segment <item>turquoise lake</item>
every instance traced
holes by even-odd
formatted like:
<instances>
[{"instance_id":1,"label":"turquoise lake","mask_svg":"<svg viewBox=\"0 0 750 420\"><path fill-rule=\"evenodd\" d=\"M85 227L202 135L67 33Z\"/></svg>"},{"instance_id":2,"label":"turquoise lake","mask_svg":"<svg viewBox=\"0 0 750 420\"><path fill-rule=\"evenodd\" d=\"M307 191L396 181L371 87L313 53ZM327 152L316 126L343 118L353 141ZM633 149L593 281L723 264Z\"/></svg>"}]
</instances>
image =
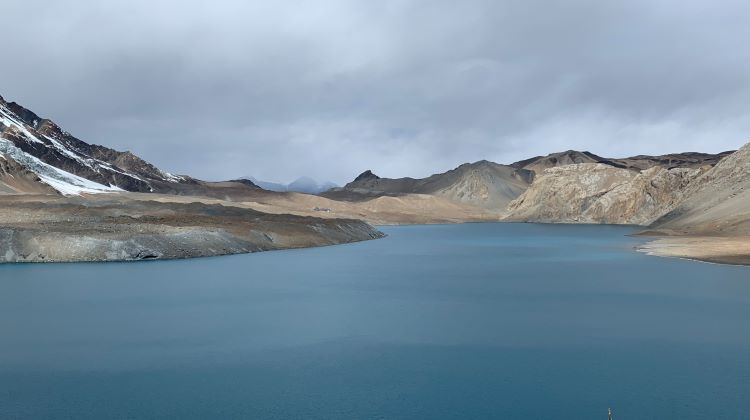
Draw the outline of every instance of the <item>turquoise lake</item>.
<instances>
[{"instance_id":1,"label":"turquoise lake","mask_svg":"<svg viewBox=\"0 0 750 420\"><path fill-rule=\"evenodd\" d=\"M737 419L750 417L750 269L647 256L632 250L643 240L628 236L633 227L514 224L466 224L456 225L384 227L385 239L341 246L190 260L129 263L0 266L0 419L604 419L611 406L616 419Z\"/></svg>"}]
</instances>

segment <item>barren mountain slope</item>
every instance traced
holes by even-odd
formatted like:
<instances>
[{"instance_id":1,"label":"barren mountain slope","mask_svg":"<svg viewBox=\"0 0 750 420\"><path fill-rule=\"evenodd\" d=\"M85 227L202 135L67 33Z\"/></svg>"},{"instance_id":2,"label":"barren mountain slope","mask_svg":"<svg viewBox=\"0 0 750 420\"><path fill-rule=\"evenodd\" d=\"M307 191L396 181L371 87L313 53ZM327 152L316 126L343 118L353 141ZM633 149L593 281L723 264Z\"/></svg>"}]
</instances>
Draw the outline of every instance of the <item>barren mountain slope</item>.
<instances>
[{"instance_id":1,"label":"barren mountain slope","mask_svg":"<svg viewBox=\"0 0 750 420\"><path fill-rule=\"evenodd\" d=\"M475 163L465 164L447 172L420 179L406 178L394 179L380 178L368 170L342 188L333 189L321 195L336 200L346 200L353 201L385 196L397 196L407 194L423 194L441 197L457 203L469 205L499 213L504 211L508 203L523 193L532 181L532 174L529 170L515 168L486 161L480 161Z\"/></svg>"},{"instance_id":2,"label":"barren mountain slope","mask_svg":"<svg viewBox=\"0 0 750 420\"><path fill-rule=\"evenodd\" d=\"M744 235L750 234L750 143L724 159L693 182L683 191L684 199L679 206L654 223L653 228L676 234Z\"/></svg>"},{"instance_id":3,"label":"barren mountain slope","mask_svg":"<svg viewBox=\"0 0 750 420\"><path fill-rule=\"evenodd\" d=\"M701 174L702 169L678 168L668 170L660 167L656 167L640 172L614 167L604 164L585 163L551 168L544 171L524 194L510 204L507 220L564 223L602 223L647 225L675 207L681 199L681 191L693 180Z\"/></svg>"},{"instance_id":4,"label":"barren mountain slope","mask_svg":"<svg viewBox=\"0 0 750 420\"><path fill-rule=\"evenodd\" d=\"M658 220L642 234L661 237L640 247L642 251L655 255L686 258L712 262L732 264L750 264L750 145L745 145L740 150L724 159L689 185L683 192L683 200L676 208Z\"/></svg>"}]
</instances>

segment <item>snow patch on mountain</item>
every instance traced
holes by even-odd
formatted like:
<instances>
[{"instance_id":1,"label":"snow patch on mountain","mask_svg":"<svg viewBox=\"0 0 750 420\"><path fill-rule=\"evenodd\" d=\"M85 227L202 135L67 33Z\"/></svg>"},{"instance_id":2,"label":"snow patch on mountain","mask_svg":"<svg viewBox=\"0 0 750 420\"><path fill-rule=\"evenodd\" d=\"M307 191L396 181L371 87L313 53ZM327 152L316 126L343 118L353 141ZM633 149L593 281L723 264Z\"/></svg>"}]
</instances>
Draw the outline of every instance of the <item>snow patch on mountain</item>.
<instances>
[{"instance_id":1,"label":"snow patch on mountain","mask_svg":"<svg viewBox=\"0 0 750 420\"><path fill-rule=\"evenodd\" d=\"M9 110L2 106L0 106L0 121L7 127L14 127L23 133L26 138L31 141L37 143L44 143L37 138L27 129L23 123L15 119L12 115Z\"/></svg>"},{"instance_id":2,"label":"snow patch on mountain","mask_svg":"<svg viewBox=\"0 0 750 420\"><path fill-rule=\"evenodd\" d=\"M185 178L181 176L175 175L165 171L161 170L159 170L159 171L162 176L164 180L171 182L178 182L185 181Z\"/></svg>"},{"instance_id":3,"label":"snow patch on mountain","mask_svg":"<svg viewBox=\"0 0 750 420\"><path fill-rule=\"evenodd\" d=\"M0 137L0 153L3 157L8 156L32 172L39 176L40 180L65 195L79 195L83 193L101 193L123 191L120 187L103 185L65 171L48 164L16 147L12 142Z\"/></svg>"}]
</instances>

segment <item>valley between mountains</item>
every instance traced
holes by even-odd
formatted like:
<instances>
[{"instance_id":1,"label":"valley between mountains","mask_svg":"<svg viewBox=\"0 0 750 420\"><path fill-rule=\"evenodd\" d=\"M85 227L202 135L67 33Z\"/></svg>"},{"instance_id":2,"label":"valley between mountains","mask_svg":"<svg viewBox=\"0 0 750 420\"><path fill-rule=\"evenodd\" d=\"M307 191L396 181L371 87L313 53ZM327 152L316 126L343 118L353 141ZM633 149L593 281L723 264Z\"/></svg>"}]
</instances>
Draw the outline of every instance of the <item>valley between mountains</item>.
<instances>
[{"instance_id":1,"label":"valley between mountains","mask_svg":"<svg viewBox=\"0 0 750 420\"><path fill-rule=\"evenodd\" d=\"M373 239L384 236L372 225L475 222L486 221L639 225L655 240L644 246L643 251L655 254L735 264L750 264L750 144L735 152L708 154L696 152L608 159L588 152L569 151L536 157L506 165L485 161L463 164L454 169L425 178L381 178L368 169L346 185L314 194L272 191L261 188L248 178L215 183L165 172L129 152L121 152L81 141L55 124L20 105L0 99L0 262L113 261L194 257L337 244Z\"/></svg>"}]
</instances>

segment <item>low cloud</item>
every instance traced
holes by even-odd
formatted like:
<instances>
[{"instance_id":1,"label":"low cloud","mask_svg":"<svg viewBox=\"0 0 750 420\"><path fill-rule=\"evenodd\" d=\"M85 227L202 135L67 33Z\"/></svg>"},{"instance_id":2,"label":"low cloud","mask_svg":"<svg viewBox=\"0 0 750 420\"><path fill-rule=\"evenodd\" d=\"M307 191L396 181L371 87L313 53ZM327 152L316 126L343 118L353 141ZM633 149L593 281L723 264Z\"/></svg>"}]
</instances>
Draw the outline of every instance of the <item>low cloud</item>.
<instances>
[{"instance_id":1,"label":"low cloud","mask_svg":"<svg viewBox=\"0 0 750 420\"><path fill-rule=\"evenodd\" d=\"M53 2L12 0L3 7L5 41L0 76L0 94L57 121L83 140L133 151L167 170L215 180L247 175L287 182L302 175L343 183L366 168L387 176L424 176L470 161L488 158L502 163L564 149L583 149L610 156L694 150L716 152L738 147L750 138L746 106L750 101L750 51L742 43L750 37L750 4L744 1L702 2L654 0L610 1L386 1L324 0L293 2L214 1L210 2L85 1Z\"/></svg>"}]
</instances>

